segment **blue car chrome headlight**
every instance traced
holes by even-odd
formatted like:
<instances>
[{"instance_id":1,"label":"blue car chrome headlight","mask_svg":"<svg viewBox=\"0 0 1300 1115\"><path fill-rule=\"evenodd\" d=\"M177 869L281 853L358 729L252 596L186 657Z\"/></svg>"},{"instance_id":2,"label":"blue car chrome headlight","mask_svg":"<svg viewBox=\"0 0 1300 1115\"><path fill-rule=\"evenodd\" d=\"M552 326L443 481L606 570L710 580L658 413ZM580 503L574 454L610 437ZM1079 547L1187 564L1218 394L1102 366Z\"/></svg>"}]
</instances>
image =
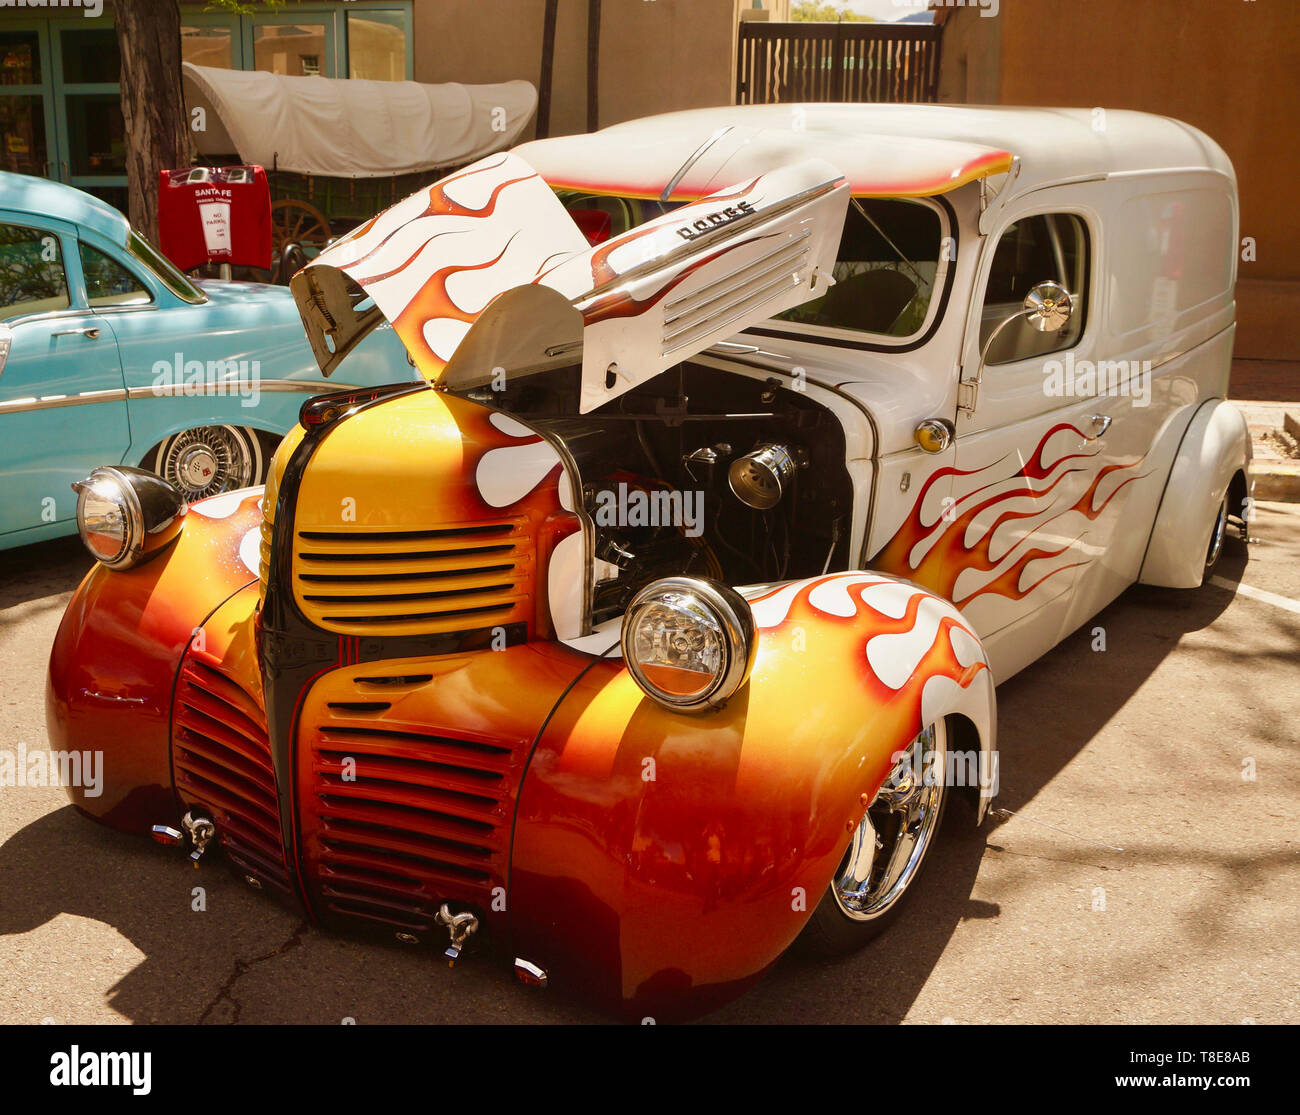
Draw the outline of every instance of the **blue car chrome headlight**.
<instances>
[{"instance_id":1,"label":"blue car chrome headlight","mask_svg":"<svg viewBox=\"0 0 1300 1115\"><path fill-rule=\"evenodd\" d=\"M181 531L188 504L179 491L158 475L138 468L118 466L95 468L87 479L73 483L72 488L78 493L76 517L81 540L93 557L110 569L127 569L148 560L172 543Z\"/></svg>"}]
</instances>

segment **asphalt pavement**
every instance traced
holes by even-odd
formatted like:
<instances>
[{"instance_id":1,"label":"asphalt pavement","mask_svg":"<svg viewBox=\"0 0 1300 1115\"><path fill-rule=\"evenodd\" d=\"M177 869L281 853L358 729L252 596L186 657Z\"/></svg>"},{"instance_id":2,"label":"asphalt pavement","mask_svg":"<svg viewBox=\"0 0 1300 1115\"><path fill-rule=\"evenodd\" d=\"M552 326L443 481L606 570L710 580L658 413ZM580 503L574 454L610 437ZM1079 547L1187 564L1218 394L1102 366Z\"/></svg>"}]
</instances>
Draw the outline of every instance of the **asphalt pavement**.
<instances>
[{"instance_id":1,"label":"asphalt pavement","mask_svg":"<svg viewBox=\"0 0 1300 1115\"><path fill-rule=\"evenodd\" d=\"M998 690L1002 814L976 831L952 813L913 901L899 922L869 950L833 964L786 957L750 993L708 1017L715 1022L1016 1023L1294 1023L1300 1020L1300 516L1300 504L1263 504L1250 548L1230 539L1213 583L1191 592L1133 587L1086 627ZM529 1023L602 1021L558 988L543 992L518 985L506 969L480 957L448 970L431 953L324 934L241 883L217 861L191 871L184 855L96 826L75 813L58 787L3 786L0 803L0 1022L119 1023ZM90 562L75 539L0 553L0 750L45 747L43 692L48 650L64 606ZM1105 628L1105 651L1093 650L1097 626ZM194 887L203 887L206 909L195 910Z\"/></svg>"}]
</instances>

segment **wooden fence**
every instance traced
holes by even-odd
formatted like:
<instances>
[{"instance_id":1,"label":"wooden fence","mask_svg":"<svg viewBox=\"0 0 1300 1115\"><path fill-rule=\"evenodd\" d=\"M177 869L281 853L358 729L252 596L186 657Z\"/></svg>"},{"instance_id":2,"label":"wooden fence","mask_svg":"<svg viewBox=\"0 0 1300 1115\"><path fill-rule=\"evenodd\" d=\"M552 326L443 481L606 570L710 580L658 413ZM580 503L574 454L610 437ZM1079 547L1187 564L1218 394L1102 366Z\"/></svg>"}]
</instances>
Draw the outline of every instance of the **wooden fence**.
<instances>
[{"instance_id":1,"label":"wooden fence","mask_svg":"<svg viewBox=\"0 0 1300 1115\"><path fill-rule=\"evenodd\" d=\"M833 23L781 23L745 22L739 28L736 103L847 102L933 102L937 99L941 28L927 24Z\"/></svg>"}]
</instances>

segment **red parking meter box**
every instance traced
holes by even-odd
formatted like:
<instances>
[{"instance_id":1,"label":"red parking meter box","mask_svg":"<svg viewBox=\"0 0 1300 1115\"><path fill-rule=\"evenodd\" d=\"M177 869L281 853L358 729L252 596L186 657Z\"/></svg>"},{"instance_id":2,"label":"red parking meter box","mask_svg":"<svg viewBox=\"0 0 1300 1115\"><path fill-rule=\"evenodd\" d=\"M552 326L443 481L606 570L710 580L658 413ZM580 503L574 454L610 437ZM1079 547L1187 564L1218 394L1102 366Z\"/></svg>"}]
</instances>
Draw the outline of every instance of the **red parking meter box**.
<instances>
[{"instance_id":1,"label":"red parking meter box","mask_svg":"<svg viewBox=\"0 0 1300 1115\"><path fill-rule=\"evenodd\" d=\"M209 168L205 167L161 171L159 187L159 227L162 252L184 271L211 262L268 269L271 264L271 206L267 175L260 165Z\"/></svg>"}]
</instances>

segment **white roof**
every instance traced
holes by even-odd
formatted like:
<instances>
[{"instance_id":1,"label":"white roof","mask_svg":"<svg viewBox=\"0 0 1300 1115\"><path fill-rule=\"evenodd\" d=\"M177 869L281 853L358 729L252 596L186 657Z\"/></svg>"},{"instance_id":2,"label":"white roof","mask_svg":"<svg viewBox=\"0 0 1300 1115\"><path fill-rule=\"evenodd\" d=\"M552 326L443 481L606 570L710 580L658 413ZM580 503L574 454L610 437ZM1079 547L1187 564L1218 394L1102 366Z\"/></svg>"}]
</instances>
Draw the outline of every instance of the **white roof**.
<instances>
[{"instance_id":1,"label":"white roof","mask_svg":"<svg viewBox=\"0 0 1300 1115\"><path fill-rule=\"evenodd\" d=\"M626 196L657 196L689 158L724 127L672 191L675 199L689 200L795 158L824 157L844 173L856 195L914 196L943 193L975 179L1007 170L1013 157L1021 162L1016 191L1053 181L1108 173L1163 168L1208 168L1232 175L1231 164L1219 145L1199 130L1172 118L1125 110L882 104L739 105L686 111L626 122L591 134L534 141L516 150L553 185Z\"/></svg>"},{"instance_id":2,"label":"white roof","mask_svg":"<svg viewBox=\"0 0 1300 1115\"><path fill-rule=\"evenodd\" d=\"M348 178L381 177L419 172L466 163L513 144L533 115L538 97L532 83L520 80L488 85L437 84L291 76L182 64L186 107L207 110L207 129L194 133L200 155L237 153L244 163L308 174Z\"/></svg>"}]
</instances>

